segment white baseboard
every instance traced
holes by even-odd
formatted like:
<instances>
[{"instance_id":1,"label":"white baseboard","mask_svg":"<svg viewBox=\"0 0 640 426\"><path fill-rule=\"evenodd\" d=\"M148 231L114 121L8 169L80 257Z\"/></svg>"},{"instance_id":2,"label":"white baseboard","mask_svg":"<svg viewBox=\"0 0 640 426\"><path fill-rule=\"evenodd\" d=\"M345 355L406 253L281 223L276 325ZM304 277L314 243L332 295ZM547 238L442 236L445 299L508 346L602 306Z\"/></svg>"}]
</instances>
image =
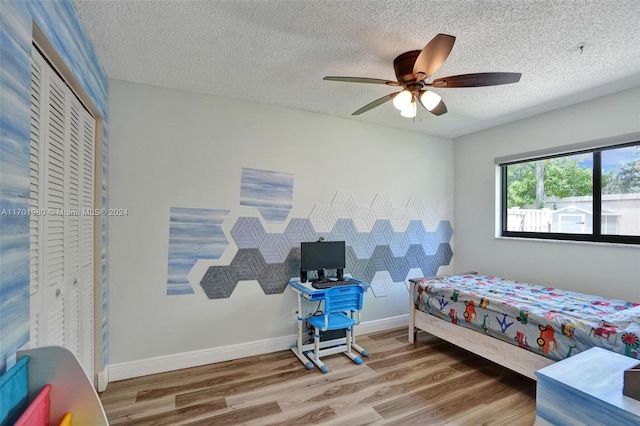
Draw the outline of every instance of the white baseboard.
<instances>
[{"instance_id":1,"label":"white baseboard","mask_svg":"<svg viewBox=\"0 0 640 426\"><path fill-rule=\"evenodd\" d=\"M357 335L367 334L402 327L407 327L409 323L409 318L408 314L376 320L373 320L360 323L356 328Z\"/></svg>"},{"instance_id":2,"label":"white baseboard","mask_svg":"<svg viewBox=\"0 0 640 426\"><path fill-rule=\"evenodd\" d=\"M108 365L105 369L107 375L102 377L106 379L105 386L110 381L115 381L175 370L231 360L289 349L296 342L296 335L281 337L200 350L180 353L134 361ZM355 328L358 335L366 334L400 327L408 326L408 314L388 318L363 322ZM102 373L98 373L99 389L100 387L100 377Z\"/></svg>"},{"instance_id":3,"label":"white baseboard","mask_svg":"<svg viewBox=\"0 0 640 426\"><path fill-rule=\"evenodd\" d=\"M109 367L108 364L102 372L98 372L97 377L97 391L100 392L104 392L109 382Z\"/></svg>"}]
</instances>

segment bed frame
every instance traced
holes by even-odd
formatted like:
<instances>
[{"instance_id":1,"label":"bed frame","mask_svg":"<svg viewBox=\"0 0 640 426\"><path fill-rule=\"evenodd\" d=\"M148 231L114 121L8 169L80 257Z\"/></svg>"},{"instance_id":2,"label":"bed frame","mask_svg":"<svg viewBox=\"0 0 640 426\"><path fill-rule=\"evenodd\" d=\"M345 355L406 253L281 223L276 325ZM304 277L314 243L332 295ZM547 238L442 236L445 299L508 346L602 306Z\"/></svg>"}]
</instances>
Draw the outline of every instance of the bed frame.
<instances>
[{"instance_id":1,"label":"bed frame","mask_svg":"<svg viewBox=\"0 0 640 426\"><path fill-rule=\"evenodd\" d=\"M409 342L415 342L417 330L422 330L426 332L485 358L530 378L536 380L535 371L554 363L555 361L519 347L461 326L456 325L419 310L413 300L416 285L424 278L410 280L409 315ZM446 277L452 275L440 275L432 278ZM458 275L472 274L467 272Z\"/></svg>"}]
</instances>

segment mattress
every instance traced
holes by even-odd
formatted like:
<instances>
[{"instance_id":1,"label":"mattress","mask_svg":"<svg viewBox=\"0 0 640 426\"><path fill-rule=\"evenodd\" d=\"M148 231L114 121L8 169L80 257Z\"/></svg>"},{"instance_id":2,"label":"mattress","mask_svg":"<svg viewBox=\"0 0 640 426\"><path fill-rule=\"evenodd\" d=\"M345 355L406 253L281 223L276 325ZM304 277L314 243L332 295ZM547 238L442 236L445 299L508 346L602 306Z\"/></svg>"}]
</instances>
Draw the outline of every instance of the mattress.
<instances>
[{"instance_id":1,"label":"mattress","mask_svg":"<svg viewBox=\"0 0 640 426\"><path fill-rule=\"evenodd\" d=\"M413 297L418 309L462 327L466 327L555 360L561 360L593 347L599 347L635 358L640 358L640 303L605 298L489 276L473 275L461 275L426 279L411 280L417 283Z\"/></svg>"}]
</instances>

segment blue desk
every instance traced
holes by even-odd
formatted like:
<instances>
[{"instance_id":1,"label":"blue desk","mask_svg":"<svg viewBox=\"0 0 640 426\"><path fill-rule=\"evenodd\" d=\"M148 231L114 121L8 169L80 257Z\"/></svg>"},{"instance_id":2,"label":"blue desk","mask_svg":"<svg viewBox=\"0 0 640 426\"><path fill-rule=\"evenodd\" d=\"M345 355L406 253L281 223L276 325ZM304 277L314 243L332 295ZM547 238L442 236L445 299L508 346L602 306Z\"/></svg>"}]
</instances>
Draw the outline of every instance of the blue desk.
<instances>
[{"instance_id":1,"label":"blue desk","mask_svg":"<svg viewBox=\"0 0 640 426\"><path fill-rule=\"evenodd\" d=\"M305 353L313 350L314 346L313 343L307 344L303 344L303 323L304 319L302 313L303 299L313 302L322 302L325 298L325 292L329 289L316 289L312 287L311 282L301 283L298 276L289 280L289 287L296 292L298 304L297 329L297 339L296 344L291 347L292 351L305 366L308 369L313 369L313 363L306 357ZM347 343L345 338L329 340L320 342L320 348L338 347ZM355 343L355 333L352 333L352 348L359 352L364 357L368 357L368 351ZM367 283L345 276L347 278L357 281L366 290L371 286Z\"/></svg>"}]
</instances>

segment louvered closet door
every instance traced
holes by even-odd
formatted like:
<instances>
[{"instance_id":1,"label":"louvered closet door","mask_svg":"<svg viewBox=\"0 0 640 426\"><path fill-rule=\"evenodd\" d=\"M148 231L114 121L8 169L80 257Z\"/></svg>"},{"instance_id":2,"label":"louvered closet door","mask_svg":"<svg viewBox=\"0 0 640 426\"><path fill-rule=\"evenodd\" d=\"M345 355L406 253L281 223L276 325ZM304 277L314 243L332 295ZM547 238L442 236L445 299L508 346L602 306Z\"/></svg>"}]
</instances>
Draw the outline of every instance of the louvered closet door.
<instances>
[{"instance_id":1,"label":"louvered closet door","mask_svg":"<svg viewBox=\"0 0 640 426\"><path fill-rule=\"evenodd\" d=\"M67 162L65 181L67 185L65 204L67 210L65 216L65 240L66 248L65 281L66 309L68 313L66 323L65 331L67 338L67 345L78 357L80 347L79 284L80 260L79 262L80 226L80 155L82 120L81 112L82 107L75 97L70 97L67 112L68 131L66 141L67 154L66 158Z\"/></svg>"},{"instance_id":2,"label":"louvered closet door","mask_svg":"<svg viewBox=\"0 0 640 426\"><path fill-rule=\"evenodd\" d=\"M44 109L46 126L45 141L43 201L45 210L43 234L44 240L44 276L46 284L44 298L47 311L47 345L54 345L67 346L65 340L65 299L67 295L65 281L65 257L66 253L65 218L63 214L65 207L65 192L68 186L65 176L65 134L66 130L65 113L67 98L64 84L57 75L49 73L46 87L48 99Z\"/></svg>"},{"instance_id":3,"label":"louvered closet door","mask_svg":"<svg viewBox=\"0 0 640 426\"><path fill-rule=\"evenodd\" d=\"M80 250L79 257L79 298L80 336L79 359L85 367L89 377L93 377L94 341L93 337L94 329L94 242L93 234L94 230L94 217L91 213L79 216L79 246ZM80 113L83 117L81 130L80 149L81 156L79 176L80 204L81 211L87 212L94 210L95 169L94 165L95 151L95 119L83 108Z\"/></svg>"},{"instance_id":4,"label":"louvered closet door","mask_svg":"<svg viewBox=\"0 0 640 426\"><path fill-rule=\"evenodd\" d=\"M36 49L33 50L32 73L30 206L32 215L30 219L31 303L31 346L59 345L67 347L79 358L89 377L93 379L93 252L93 216L82 209L93 209L95 121L67 86L50 67Z\"/></svg>"},{"instance_id":5,"label":"louvered closet door","mask_svg":"<svg viewBox=\"0 0 640 426\"><path fill-rule=\"evenodd\" d=\"M42 279L43 275L42 266L42 241L40 237L43 227L42 205L41 198L43 185L41 167L43 155L43 144L41 140L44 130L44 124L40 117L45 115L41 112L42 105L46 103L46 86L44 92L41 87L41 75L42 61L32 60L31 112L30 164L30 196L29 205L31 214L30 219L30 310L31 314L30 323L30 344L34 347L39 345L40 338L41 308L43 304L42 298L44 293Z\"/></svg>"}]
</instances>

